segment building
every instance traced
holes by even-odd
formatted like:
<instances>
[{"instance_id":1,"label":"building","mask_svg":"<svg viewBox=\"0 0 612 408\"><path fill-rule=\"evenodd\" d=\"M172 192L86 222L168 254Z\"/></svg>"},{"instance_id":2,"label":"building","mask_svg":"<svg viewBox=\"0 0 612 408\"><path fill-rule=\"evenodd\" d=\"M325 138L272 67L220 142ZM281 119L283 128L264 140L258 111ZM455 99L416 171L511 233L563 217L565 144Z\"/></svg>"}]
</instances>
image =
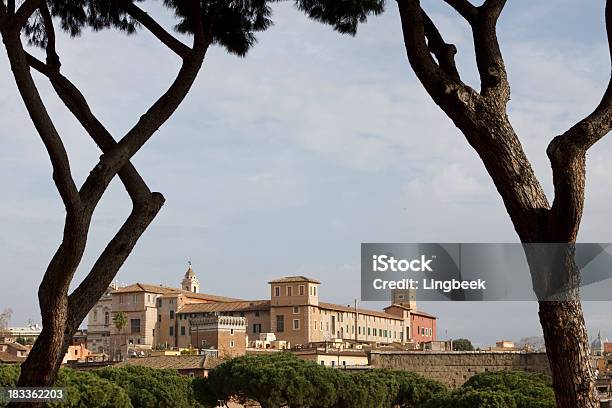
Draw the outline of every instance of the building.
<instances>
[{"instance_id":1,"label":"building","mask_svg":"<svg viewBox=\"0 0 612 408\"><path fill-rule=\"evenodd\" d=\"M336 339L383 345L397 344L401 345L426 343L436 341L436 317L417 309L414 291L396 291L392 293L391 304L382 311L363 309L356 304L347 306L319 301L319 281L302 276L291 276L269 281L270 299L246 300L201 293L199 281L190 264L181 282L181 289L140 283L109 290L91 311L88 320L88 343L96 353L106 349L114 360L122 360L126 355L147 353L152 349L216 348L229 355L243 354L249 342L255 342L255 347L270 347L273 343L256 342L263 335L272 334L279 346L304 347L312 343L330 341ZM126 327L118 327L113 322L118 313L124 313L127 319ZM241 319L226 319L220 317L235 317Z\"/></svg>"},{"instance_id":2,"label":"building","mask_svg":"<svg viewBox=\"0 0 612 408\"><path fill-rule=\"evenodd\" d=\"M190 343L199 348L213 348L217 350L220 358L234 357L244 355L247 346L246 323L246 318L242 317L226 316L209 316L190 319L189 323L190 331Z\"/></svg>"},{"instance_id":3,"label":"building","mask_svg":"<svg viewBox=\"0 0 612 408\"><path fill-rule=\"evenodd\" d=\"M6 343L0 343L0 352L8 353L16 357L25 359L29 353L29 348L16 342L8 342Z\"/></svg>"},{"instance_id":4,"label":"building","mask_svg":"<svg viewBox=\"0 0 612 408\"><path fill-rule=\"evenodd\" d=\"M206 355L185 355L171 356L162 355L158 356L152 356L140 358L134 358L117 364L114 366L119 367L131 365L140 366L157 369L172 369L176 370L181 374L191 376L207 377L209 371L218 365L222 361L217 358Z\"/></svg>"},{"instance_id":5,"label":"building","mask_svg":"<svg viewBox=\"0 0 612 408\"><path fill-rule=\"evenodd\" d=\"M91 353L82 343L77 345L70 345L62 361L63 365L73 361L77 362L82 361L87 361Z\"/></svg>"},{"instance_id":6,"label":"building","mask_svg":"<svg viewBox=\"0 0 612 408\"><path fill-rule=\"evenodd\" d=\"M30 322L27 326L19 327L9 327L4 340L15 342L19 341L24 344L33 344L36 340L40 334L42 330L42 326Z\"/></svg>"},{"instance_id":7,"label":"building","mask_svg":"<svg viewBox=\"0 0 612 408\"><path fill-rule=\"evenodd\" d=\"M314 362L321 365L332 367L368 366L368 353L364 350L343 350L333 349L311 348L306 348L292 352L299 358L308 361Z\"/></svg>"},{"instance_id":8,"label":"building","mask_svg":"<svg viewBox=\"0 0 612 408\"><path fill-rule=\"evenodd\" d=\"M111 319L112 303L112 292L118 288L114 282L105 292L88 315L87 322L87 333L86 346L92 353L99 353L110 356L111 352L110 334L112 321Z\"/></svg>"},{"instance_id":9,"label":"building","mask_svg":"<svg viewBox=\"0 0 612 408\"><path fill-rule=\"evenodd\" d=\"M489 347L489 350L494 351L516 351L520 350L514 345L516 344L512 341L506 340L499 340L501 341L497 341L495 346Z\"/></svg>"}]
</instances>

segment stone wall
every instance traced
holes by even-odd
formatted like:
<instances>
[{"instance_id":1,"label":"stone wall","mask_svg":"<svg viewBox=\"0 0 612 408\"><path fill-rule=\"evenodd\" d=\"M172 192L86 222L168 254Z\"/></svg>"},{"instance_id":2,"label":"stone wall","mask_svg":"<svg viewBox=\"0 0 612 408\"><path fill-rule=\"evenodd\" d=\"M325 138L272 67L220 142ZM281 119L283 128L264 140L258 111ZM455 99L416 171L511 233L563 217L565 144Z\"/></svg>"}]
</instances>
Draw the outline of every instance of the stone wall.
<instances>
[{"instance_id":1,"label":"stone wall","mask_svg":"<svg viewBox=\"0 0 612 408\"><path fill-rule=\"evenodd\" d=\"M483 372L510 371L523 371L550 374L549 364L545 353L535 353L500 351L449 352L401 351L371 351L370 356L370 365L374 367L412 371L431 379L439 381L451 387L458 387L475 374Z\"/></svg>"}]
</instances>

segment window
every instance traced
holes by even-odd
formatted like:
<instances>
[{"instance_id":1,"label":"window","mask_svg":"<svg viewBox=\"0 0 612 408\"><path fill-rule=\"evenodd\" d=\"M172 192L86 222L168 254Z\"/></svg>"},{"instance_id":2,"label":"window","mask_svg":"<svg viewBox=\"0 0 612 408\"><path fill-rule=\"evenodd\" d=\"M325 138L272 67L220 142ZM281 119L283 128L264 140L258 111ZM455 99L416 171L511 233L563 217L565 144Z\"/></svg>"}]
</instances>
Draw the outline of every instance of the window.
<instances>
[{"instance_id":1,"label":"window","mask_svg":"<svg viewBox=\"0 0 612 408\"><path fill-rule=\"evenodd\" d=\"M322 361L321 360L320 365L324 366L326 364L324 363L326 362Z\"/></svg>"},{"instance_id":2,"label":"window","mask_svg":"<svg viewBox=\"0 0 612 408\"><path fill-rule=\"evenodd\" d=\"M314 320L314 328L316 331L317 327L317 322L318 321Z\"/></svg>"},{"instance_id":3,"label":"window","mask_svg":"<svg viewBox=\"0 0 612 408\"><path fill-rule=\"evenodd\" d=\"M280 287L276 287L274 288L275 294L275 296L278 297L280 296Z\"/></svg>"},{"instance_id":4,"label":"window","mask_svg":"<svg viewBox=\"0 0 612 408\"><path fill-rule=\"evenodd\" d=\"M180 335L183 336L186 334L185 326L181 326L180 329Z\"/></svg>"},{"instance_id":5,"label":"window","mask_svg":"<svg viewBox=\"0 0 612 408\"><path fill-rule=\"evenodd\" d=\"M137 295L133 295L132 298L132 304L136 304L137 302Z\"/></svg>"},{"instance_id":6,"label":"window","mask_svg":"<svg viewBox=\"0 0 612 408\"><path fill-rule=\"evenodd\" d=\"M317 295L316 291L316 287L313 287L313 295L316 296Z\"/></svg>"},{"instance_id":7,"label":"window","mask_svg":"<svg viewBox=\"0 0 612 408\"><path fill-rule=\"evenodd\" d=\"M294 319L293 322L293 329L295 330L299 330L300 326L300 320L298 319Z\"/></svg>"},{"instance_id":8,"label":"window","mask_svg":"<svg viewBox=\"0 0 612 408\"><path fill-rule=\"evenodd\" d=\"M261 333L262 328L261 325L262 324L253 324L253 333Z\"/></svg>"},{"instance_id":9,"label":"window","mask_svg":"<svg viewBox=\"0 0 612 408\"><path fill-rule=\"evenodd\" d=\"M277 315L276 318L276 326L277 332L284 332L284 316L282 315Z\"/></svg>"},{"instance_id":10,"label":"window","mask_svg":"<svg viewBox=\"0 0 612 408\"><path fill-rule=\"evenodd\" d=\"M174 319L174 310L170 310L169 317L170 315L170 319Z\"/></svg>"},{"instance_id":11,"label":"window","mask_svg":"<svg viewBox=\"0 0 612 408\"><path fill-rule=\"evenodd\" d=\"M229 344L230 349L231 348L234 348L235 346L235 341L233 340L231 340Z\"/></svg>"},{"instance_id":12,"label":"window","mask_svg":"<svg viewBox=\"0 0 612 408\"><path fill-rule=\"evenodd\" d=\"M96 321L97 321L97 310L94 310L93 315L93 320Z\"/></svg>"},{"instance_id":13,"label":"window","mask_svg":"<svg viewBox=\"0 0 612 408\"><path fill-rule=\"evenodd\" d=\"M119 303L122 304L123 304L123 295L120 295L119 298Z\"/></svg>"},{"instance_id":14,"label":"window","mask_svg":"<svg viewBox=\"0 0 612 408\"><path fill-rule=\"evenodd\" d=\"M299 295L302 296L305 294L305 286L303 285L299 285Z\"/></svg>"},{"instance_id":15,"label":"window","mask_svg":"<svg viewBox=\"0 0 612 408\"><path fill-rule=\"evenodd\" d=\"M370 335L371 334L371 330L369 327L367 330L367 334Z\"/></svg>"},{"instance_id":16,"label":"window","mask_svg":"<svg viewBox=\"0 0 612 408\"><path fill-rule=\"evenodd\" d=\"M162 307L162 300L163 299L159 298L157 300L157 305L158 307Z\"/></svg>"},{"instance_id":17,"label":"window","mask_svg":"<svg viewBox=\"0 0 612 408\"><path fill-rule=\"evenodd\" d=\"M131 333L140 333L140 319L130 319L130 323Z\"/></svg>"},{"instance_id":18,"label":"window","mask_svg":"<svg viewBox=\"0 0 612 408\"><path fill-rule=\"evenodd\" d=\"M299 306L293 306L293 314L299 314Z\"/></svg>"},{"instance_id":19,"label":"window","mask_svg":"<svg viewBox=\"0 0 612 408\"><path fill-rule=\"evenodd\" d=\"M230 335L234 335L234 329L230 329Z\"/></svg>"},{"instance_id":20,"label":"window","mask_svg":"<svg viewBox=\"0 0 612 408\"><path fill-rule=\"evenodd\" d=\"M151 301L151 295L149 294L147 294L147 302L150 303Z\"/></svg>"},{"instance_id":21,"label":"window","mask_svg":"<svg viewBox=\"0 0 612 408\"><path fill-rule=\"evenodd\" d=\"M174 328L175 327L171 326L169 328L169 334L172 338L174 335Z\"/></svg>"},{"instance_id":22,"label":"window","mask_svg":"<svg viewBox=\"0 0 612 408\"><path fill-rule=\"evenodd\" d=\"M287 296L292 296L292 286L287 286L286 288L286 292Z\"/></svg>"},{"instance_id":23,"label":"window","mask_svg":"<svg viewBox=\"0 0 612 408\"><path fill-rule=\"evenodd\" d=\"M255 311L254 315L257 317L261 316L260 315L260 312L259 311Z\"/></svg>"},{"instance_id":24,"label":"window","mask_svg":"<svg viewBox=\"0 0 612 408\"><path fill-rule=\"evenodd\" d=\"M160 313L158 316L158 322L161 322L162 320L162 316Z\"/></svg>"},{"instance_id":25,"label":"window","mask_svg":"<svg viewBox=\"0 0 612 408\"><path fill-rule=\"evenodd\" d=\"M105 311L104 316L104 323L105 325L109 325L110 321L110 315L108 311Z\"/></svg>"}]
</instances>

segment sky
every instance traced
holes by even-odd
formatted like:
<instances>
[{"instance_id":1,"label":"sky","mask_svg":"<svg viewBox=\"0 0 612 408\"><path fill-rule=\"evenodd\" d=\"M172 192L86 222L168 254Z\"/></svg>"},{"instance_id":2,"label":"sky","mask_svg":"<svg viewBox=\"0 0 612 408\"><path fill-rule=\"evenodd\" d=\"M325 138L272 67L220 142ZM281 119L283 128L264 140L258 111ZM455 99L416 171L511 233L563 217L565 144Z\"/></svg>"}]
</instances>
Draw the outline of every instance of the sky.
<instances>
[{"instance_id":1,"label":"sky","mask_svg":"<svg viewBox=\"0 0 612 408\"><path fill-rule=\"evenodd\" d=\"M356 37L344 36L306 17L286 1L273 5L274 26L258 36L258 44L242 59L216 46L209 50L199 78L181 107L132 160L151 188L164 194L167 203L117 275L120 283L138 282L178 286L190 260L199 278L202 292L251 299L269 298L268 280L282 276L303 274L321 281L320 299L347 305L360 295L360 242L518 242L510 220L481 162L460 133L430 99L407 64L395 2L388 1L385 13L360 26ZM501 18L498 31L512 87L509 115L539 178L552 199L551 171L544 151L549 141L589 113L599 101L611 74L603 17L604 2L541 1L509 3ZM4 52L0 52L0 168L4 177L0 177L0 266L4 280L0 288L0 310L8 306L14 311L11 326L40 321L36 292L46 266L61 239L64 209L52 182L48 158L19 97ZM61 34L57 41L63 72L79 86L102 121L118 139L168 86L180 65L177 57L145 31L130 37L110 30L71 38ZM499 340L541 335L535 302L420 302L418 308L437 315L439 338L467 337L483 347ZM612 140L604 138L588 152L587 199L579 240L583 242L612 242L610 227L612 219ZM41 77L35 78L69 152L75 180L80 185L101 154ZM74 282L81 280L130 211L130 200L118 181L114 181L95 214L85 256ZM478 84L470 33L466 24L440 0L423 1L448 42L458 46L457 63L465 81L476 88ZM584 302L583 306L590 336L612 337L611 302ZM165 27L172 27L172 16L155 1L142 3ZM361 307L380 309L384 303L362 303Z\"/></svg>"}]
</instances>

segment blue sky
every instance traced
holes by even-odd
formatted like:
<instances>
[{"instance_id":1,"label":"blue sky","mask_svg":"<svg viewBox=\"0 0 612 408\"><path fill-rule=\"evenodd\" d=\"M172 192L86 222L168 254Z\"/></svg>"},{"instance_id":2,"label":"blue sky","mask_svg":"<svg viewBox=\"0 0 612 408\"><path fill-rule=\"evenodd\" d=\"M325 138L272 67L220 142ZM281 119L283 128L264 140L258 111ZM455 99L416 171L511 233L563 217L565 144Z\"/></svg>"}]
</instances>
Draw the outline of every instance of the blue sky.
<instances>
[{"instance_id":1,"label":"blue sky","mask_svg":"<svg viewBox=\"0 0 612 408\"><path fill-rule=\"evenodd\" d=\"M320 298L346 305L359 295L359 250L361 242L514 242L518 241L500 200L481 163L462 136L423 91L406 61L395 2L389 1L385 14L370 19L353 39L307 19L288 2L274 4L274 27L259 35L259 44L242 60L217 47L210 49L197 83L179 110L133 160L153 190L163 192L168 202L119 273L118 281L178 284L190 258L206 292L246 298L267 298L269 278L301 273L321 280ZM602 95L610 71L603 17L603 1L576 2L564 1L509 2L500 22L499 33L513 90L509 115L547 192L551 193L550 170L544 150L549 141L592 110ZM41 276L62 235L63 206L52 184L49 161L14 87L4 52L0 54L0 119L3 124L0 166L2 170L0 212L0 262L6 281L0 288L0 306L13 308L13 325L40 319L35 295ZM65 74L81 87L97 115L118 136L127 129L171 81L179 61L145 31L131 37L108 31L71 39L60 35L58 42ZM492 303L420 303L422 309L439 315L440 336L468 337L485 346L501 338L518 339L540 333L536 304L520 302ZM612 142L606 138L589 151L587 201L580 239L584 242L610 242L612 190L610 161ZM42 94L67 144L77 182L82 181L100 154L43 80L38 78ZM129 199L116 181L97 210L86 255L77 279L82 277L130 210ZM423 2L448 40L459 46L458 63L466 82L478 84L468 28L441 0ZM610 303L588 302L584 306L591 337L599 331L612 338ZM156 2L145 4L169 28L172 21ZM377 303L362 306L380 308Z\"/></svg>"}]
</instances>

